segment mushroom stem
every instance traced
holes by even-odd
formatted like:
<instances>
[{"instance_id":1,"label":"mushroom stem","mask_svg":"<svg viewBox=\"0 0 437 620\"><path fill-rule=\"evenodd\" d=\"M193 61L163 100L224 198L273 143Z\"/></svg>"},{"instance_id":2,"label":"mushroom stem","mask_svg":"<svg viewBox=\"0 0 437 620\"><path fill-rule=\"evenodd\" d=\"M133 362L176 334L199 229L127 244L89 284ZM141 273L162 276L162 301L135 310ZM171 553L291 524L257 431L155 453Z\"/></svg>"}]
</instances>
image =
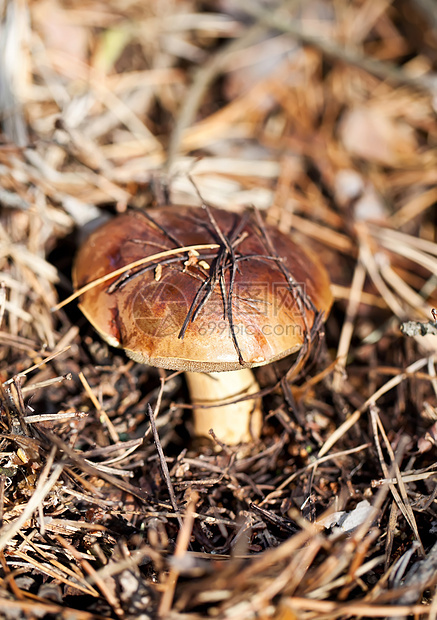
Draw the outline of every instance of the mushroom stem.
<instances>
[{"instance_id":1,"label":"mushroom stem","mask_svg":"<svg viewBox=\"0 0 437 620\"><path fill-rule=\"evenodd\" d=\"M209 430L213 430L218 439L228 444L237 444L259 438L262 425L261 402L260 398L245 400L225 405L222 403L238 399L244 396L258 392L260 388L251 370L246 368L237 371L204 373L190 372L185 373L193 406L194 432L196 436L209 436ZM209 408L198 407L194 405L203 405L214 406Z\"/></svg>"}]
</instances>

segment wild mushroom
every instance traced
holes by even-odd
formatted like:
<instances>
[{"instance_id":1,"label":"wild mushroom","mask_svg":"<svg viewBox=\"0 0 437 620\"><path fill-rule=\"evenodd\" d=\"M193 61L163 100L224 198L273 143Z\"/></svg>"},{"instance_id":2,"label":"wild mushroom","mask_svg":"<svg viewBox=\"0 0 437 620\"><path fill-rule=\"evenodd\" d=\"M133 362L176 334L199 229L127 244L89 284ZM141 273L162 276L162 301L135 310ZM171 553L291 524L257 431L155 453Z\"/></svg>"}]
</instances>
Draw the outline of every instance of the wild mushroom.
<instances>
[{"instance_id":1,"label":"wild mushroom","mask_svg":"<svg viewBox=\"0 0 437 620\"><path fill-rule=\"evenodd\" d=\"M206 435L211 427L218 438L228 443L239 443L259 436L261 425L260 399L243 398L260 390L250 369L278 360L300 349L319 316L329 312L332 300L327 273L316 257L274 227L266 225L249 213L238 214L219 209L178 206L174 205L145 211L132 210L113 219L92 233L78 252L73 271L75 289L139 259L169 250L166 257L130 269L110 281L96 285L81 295L80 309L109 345L123 348L129 357L139 362L167 369L185 371L194 411L195 434ZM214 249L173 254L170 250L199 244L216 244ZM239 401L224 406L225 401Z\"/></svg>"}]
</instances>

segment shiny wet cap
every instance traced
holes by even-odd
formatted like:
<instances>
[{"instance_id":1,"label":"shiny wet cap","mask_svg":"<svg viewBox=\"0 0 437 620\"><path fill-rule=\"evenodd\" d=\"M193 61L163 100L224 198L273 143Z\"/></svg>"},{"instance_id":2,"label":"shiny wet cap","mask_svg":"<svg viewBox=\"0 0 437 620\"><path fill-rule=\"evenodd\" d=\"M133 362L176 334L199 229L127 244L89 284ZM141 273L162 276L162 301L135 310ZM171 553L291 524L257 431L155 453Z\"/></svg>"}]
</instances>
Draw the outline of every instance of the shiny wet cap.
<instances>
[{"instance_id":1,"label":"shiny wet cap","mask_svg":"<svg viewBox=\"0 0 437 620\"><path fill-rule=\"evenodd\" d=\"M227 371L260 366L282 358L300 349L319 316L328 314L332 304L329 276L315 255L272 226L263 223L251 213L237 213L216 209L173 205L144 211L130 211L111 220L93 232L78 251L73 270L73 282L76 289L119 268L145 257L176 248L201 244L218 244L217 248L170 255L129 270L122 275L89 290L80 297L80 309L109 345L122 347L133 360L168 369L200 372Z\"/></svg>"}]
</instances>

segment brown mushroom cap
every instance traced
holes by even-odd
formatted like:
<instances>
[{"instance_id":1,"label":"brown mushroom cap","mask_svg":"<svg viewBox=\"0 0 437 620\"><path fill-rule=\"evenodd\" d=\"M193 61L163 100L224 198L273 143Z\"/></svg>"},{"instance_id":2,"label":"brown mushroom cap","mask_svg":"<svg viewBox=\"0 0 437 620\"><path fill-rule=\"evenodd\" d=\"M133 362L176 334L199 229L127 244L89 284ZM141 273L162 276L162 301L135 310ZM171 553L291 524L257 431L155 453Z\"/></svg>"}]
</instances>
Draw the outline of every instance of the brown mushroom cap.
<instances>
[{"instance_id":1,"label":"brown mushroom cap","mask_svg":"<svg viewBox=\"0 0 437 620\"><path fill-rule=\"evenodd\" d=\"M272 226L259 226L254 216L215 209L210 210L221 232L234 249L227 253L206 209L173 205L141 212L130 211L113 219L91 234L78 253L73 270L73 281L76 289L138 259L170 249L198 244L219 243L220 249L198 251L200 256L175 255L135 269L113 280L96 286L81 296L80 308L96 329L109 344L123 348L133 360L168 369L201 372L227 371L260 366L279 359L299 349L304 342L306 330L313 326L316 311L328 314L332 303L329 278L324 268L315 256ZM207 291L211 291L197 314L188 321L183 337L181 331L192 307L198 307ZM214 273L222 274L210 287Z\"/></svg>"}]
</instances>

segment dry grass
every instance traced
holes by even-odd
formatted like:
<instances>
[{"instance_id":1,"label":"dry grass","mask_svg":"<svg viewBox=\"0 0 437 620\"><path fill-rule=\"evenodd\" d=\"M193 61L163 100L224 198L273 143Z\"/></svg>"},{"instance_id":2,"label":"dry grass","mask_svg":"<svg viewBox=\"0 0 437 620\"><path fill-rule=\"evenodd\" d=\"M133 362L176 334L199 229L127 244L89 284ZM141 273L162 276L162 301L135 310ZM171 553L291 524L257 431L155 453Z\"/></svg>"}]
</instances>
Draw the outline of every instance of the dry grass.
<instances>
[{"instance_id":1,"label":"dry grass","mask_svg":"<svg viewBox=\"0 0 437 620\"><path fill-rule=\"evenodd\" d=\"M226 2L165 1L0 0L0 367L1 379L0 458L0 604L2 617L122 618L309 620L357 617L436 617L437 520L436 465L437 411L436 338L432 334L407 338L398 328L404 320L428 321L437 302L436 174L437 166L436 77L437 27L433 2L401 0ZM326 344L293 382L271 391L293 362L288 359L257 372L264 397L265 423L261 440L244 450L190 440L189 404L181 376L137 365L102 343L72 303L53 313L53 307L71 293L71 260L88 222L98 217L171 199L173 203L198 204L198 193L211 204L234 210L250 204L264 211L266 219L315 249L331 273L336 303L326 326ZM155 410L156 426L148 414L148 403Z\"/></svg>"}]
</instances>

